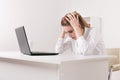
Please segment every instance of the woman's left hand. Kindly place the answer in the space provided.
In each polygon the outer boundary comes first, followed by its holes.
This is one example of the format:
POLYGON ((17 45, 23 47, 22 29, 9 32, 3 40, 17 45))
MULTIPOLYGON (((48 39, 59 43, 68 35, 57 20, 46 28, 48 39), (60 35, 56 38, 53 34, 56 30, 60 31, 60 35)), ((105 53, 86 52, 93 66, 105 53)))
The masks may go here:
POLYGON ((82 28, 81 29, 81 24, 79 23, 78 14, 76 18, 75 15, 71 13, 69 14, 65 17, 65 18, 70 24, 73 28, 76 34, 77 38, 83 35, 83 31, 84 32, 82 28))
POLYGON ((74 29, 79 27, 80 29, 81 27, 81 26, 79 22, 78 16, 78 14, 76 18, 75 15, 71 13, 69 13, 65 18, 71 25, 73 28, 74 29))

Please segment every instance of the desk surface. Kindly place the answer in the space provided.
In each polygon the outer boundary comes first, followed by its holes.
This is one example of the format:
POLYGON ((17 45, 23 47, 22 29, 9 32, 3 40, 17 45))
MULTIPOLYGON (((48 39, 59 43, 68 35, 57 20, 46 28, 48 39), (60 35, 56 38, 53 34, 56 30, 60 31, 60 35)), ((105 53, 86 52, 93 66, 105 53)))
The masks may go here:
POLYGON ((54 64, 61 64, 62 62, 69 61, 74 61, 78 60, 83 61, 92 61, 103 60, 107 59, 107 56, 103 55, 105 56, 101 55, 88 56, 74 55, 61 55, 63 54, 56 55, 42 56, 33 56, 25 55, 19 52, 0 52, 0 61, 1 59, 5 59, 20 60, 28 61, 37 62, 47 63, 54 64))

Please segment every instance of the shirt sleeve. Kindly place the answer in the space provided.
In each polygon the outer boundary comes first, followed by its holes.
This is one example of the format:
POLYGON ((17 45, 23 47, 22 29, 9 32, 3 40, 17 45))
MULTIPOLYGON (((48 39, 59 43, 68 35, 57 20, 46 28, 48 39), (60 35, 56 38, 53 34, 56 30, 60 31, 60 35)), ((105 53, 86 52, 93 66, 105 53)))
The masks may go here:
POLYGON ((61 53, 66 50, 70 47, 70 41, 66 39, 60 38, 58 38, 55 48, 55 50, 57 53, 61 53))
POLYGON ((78 48, 78 53, 82 54, 83 55, 89 55, 93 54, 93 51, 97 44, 100 38, 100 32, 96 29, 98 28, 92 27, 91 30, 90 30, 88 35, 86 39, 82 36, 80 36, 77 40, 78 46, 79 50, 78 48))

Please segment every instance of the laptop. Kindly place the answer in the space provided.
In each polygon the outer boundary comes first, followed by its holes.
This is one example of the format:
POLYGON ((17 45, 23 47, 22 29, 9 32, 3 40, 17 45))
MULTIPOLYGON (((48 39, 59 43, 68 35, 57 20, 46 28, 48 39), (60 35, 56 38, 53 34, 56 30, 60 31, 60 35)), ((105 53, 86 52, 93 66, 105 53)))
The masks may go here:
POLYGON ((28 41, 28 40, 25 30, 24 26, 20 26, 22 27, 15 28, 15 30, 18 42, 19 46, 21 52, 27 55, 58 55, 58 53, 52 52, 35 52, 31 51, 28 41))

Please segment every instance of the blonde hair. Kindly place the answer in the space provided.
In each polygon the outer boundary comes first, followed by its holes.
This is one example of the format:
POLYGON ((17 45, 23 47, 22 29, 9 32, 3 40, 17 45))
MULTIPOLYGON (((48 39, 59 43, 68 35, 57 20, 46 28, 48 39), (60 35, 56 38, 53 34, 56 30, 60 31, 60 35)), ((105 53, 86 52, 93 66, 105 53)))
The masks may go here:
MULTIPOLYGON (((85 27, 90 28, 90 24, 88 24, 84 18, 78 13, 76 11, 72 12, 77 19, 77 15, 78 16, 79 22, 81 26, 81 28, 83 28, 84 30, 85 27)), ((66 14, 61 20, 61 25, 64 26, 71 26, 69 22, 64 18, 67 17, 68 14, 66 14)))

